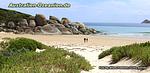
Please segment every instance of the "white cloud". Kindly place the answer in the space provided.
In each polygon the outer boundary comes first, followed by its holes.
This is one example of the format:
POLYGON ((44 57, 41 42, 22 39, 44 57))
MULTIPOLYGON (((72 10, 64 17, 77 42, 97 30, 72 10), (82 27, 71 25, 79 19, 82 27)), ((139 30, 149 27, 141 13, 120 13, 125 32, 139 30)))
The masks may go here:
POLYGON ((99 12, 98 15, 99 13, 99 17, 96 19, 98 19, 105 22, 105 21, 116 22, 139 22, 145 19, 146 18, 150 18, 150 0, 130 0, 126 1, 120 0, 110 0, 103 2, 92 5, 96 8, 96 7, 98 8, 94 10, 97 12, 99 12))

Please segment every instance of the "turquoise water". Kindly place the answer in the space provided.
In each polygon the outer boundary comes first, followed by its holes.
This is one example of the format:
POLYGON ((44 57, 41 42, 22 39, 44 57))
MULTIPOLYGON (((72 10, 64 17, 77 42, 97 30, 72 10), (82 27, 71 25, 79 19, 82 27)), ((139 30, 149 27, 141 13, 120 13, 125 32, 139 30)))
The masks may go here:
POLYGON ((150 36, 150 24, 146 24, 132 23, 85 23, 88 27, 95 28, 97 30, 102 31, 105 35, 120 36, 150 36))

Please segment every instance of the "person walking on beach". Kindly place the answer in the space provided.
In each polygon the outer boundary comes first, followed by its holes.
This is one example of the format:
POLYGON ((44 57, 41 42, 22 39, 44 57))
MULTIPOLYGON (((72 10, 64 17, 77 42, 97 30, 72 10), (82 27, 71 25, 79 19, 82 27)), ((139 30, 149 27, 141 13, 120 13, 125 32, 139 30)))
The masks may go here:
POLYGON ((88 38, 84 38, 84 43, 88 42, 88 38))

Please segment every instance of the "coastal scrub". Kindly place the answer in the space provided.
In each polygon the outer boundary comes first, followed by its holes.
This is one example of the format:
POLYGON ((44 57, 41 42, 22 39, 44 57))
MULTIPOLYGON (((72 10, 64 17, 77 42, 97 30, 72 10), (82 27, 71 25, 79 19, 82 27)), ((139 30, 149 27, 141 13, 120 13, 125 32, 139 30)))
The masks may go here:
POLYGON ((65 50, 62 49, 64 48, 59 48, 49 47, 37 41, 31 39, 23 38, 17 38, 13 39, 10 39, 2 42, 1 44, 1 48, 3 48, 0 52, 0 72, 5 73, 80 73, 81 70, 83 70, 87 71, 91 69, 93 69, 92 68, 88 61, 85 60, 85 58, 78 55, 73 52, 69 52, 65 50), (34 48, 43 49, 47 49, 44 51, 39 53, 35 52, 35 50, 34 48), (66 56, 68 56, 71 58, 66 58, 66 56), (23 51, 20 51, 21 50, 23 51))

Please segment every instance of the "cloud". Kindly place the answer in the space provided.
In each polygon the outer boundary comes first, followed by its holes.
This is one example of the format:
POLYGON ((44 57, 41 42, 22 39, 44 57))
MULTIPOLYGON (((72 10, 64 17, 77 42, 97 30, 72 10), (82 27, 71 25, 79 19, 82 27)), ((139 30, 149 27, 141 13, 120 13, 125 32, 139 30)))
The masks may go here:
POLYGON ((98 19, 105 22, 109 21, 110 22, 139 22, 145 19, 146 18, 150 18, 150 1, 148 0, 125 0, 127 1, 123 0, 125 1, 121 0, 108 0, 104 2, 100 2, 96 4, 96 3, 93 5, 96 9, 96 7, 98 8, 94 11, 99 11, 98 15, 99 13, 99 18, 96 19, 98 19))

